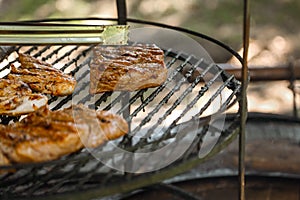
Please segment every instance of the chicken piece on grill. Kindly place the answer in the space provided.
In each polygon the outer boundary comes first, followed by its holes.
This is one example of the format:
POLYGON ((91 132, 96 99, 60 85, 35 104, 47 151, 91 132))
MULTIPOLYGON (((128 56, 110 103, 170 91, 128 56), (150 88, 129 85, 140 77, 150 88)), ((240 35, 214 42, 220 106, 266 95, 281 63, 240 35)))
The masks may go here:
POLYGON ((135 44, 137 45, 125 46, 98 46, 94 47, 94 56, 90 65, 90 93, 92 94, 113 91, 133 91, 146 88, 158 86, 165 82, 167 75, 167 69, 164 63, 164 53, 160 48, 153 44, 135 44))
POLYGON ((19 53, 19 61, 21 64, 20 68, 13 65, 11 65, 11 73, 7 75, 9 79, 18 80, 22 81, 28 84, 33 91, 56 96, 63 96, 72 94, 75 88, 76 84, 76 80, 70 75, 66 74, 60 70, 53 67, 48 63, 37 59, 31 56, 25 54, 19 53))
MULTIPOLYGON (((14 123, 6 126, 0 124, 0 150, 7 158, 12 163, 38 162, 47 161, 59 158, 64 155, 75 152, 85 147, 90 148, 94 148, 109 140, 112 140, 122 136, 128 132, 128 124, 120 115, 113 114, 108 111, 96 111, 89 109, 82 105, 75 105, 73 106, 62 110, 54 111, 49 110, 47 106, 41 108, 35 112, 30 114, 25 118, 19 122, 14 123)), ((0 165, 5 163, 0 163, 0 165)))
MULTIPOLYGON (((10 163, 6 156, 0 151, 0 165, 9 165, 10 163)), ((0 173, 1 175, 1 171, 0 169, 0 173)))
POLYGON ((47 96, 40 94, 33 94, 31 90, 28 86, 28 85, 20 81, 15 80, 1 79, 0 80, 0 115, 20 115, 30 113, 47 104, 48 100, 47 96))

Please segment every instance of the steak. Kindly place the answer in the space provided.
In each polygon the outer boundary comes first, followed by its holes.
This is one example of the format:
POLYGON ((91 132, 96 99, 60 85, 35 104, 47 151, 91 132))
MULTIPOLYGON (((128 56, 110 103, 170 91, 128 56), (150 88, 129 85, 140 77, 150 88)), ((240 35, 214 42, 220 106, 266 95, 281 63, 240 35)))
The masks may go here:
POLYGON ((135 44, 137 45, 125 46, 103 46, 99 45, 94 48, 94 56, 90 64, 90 93, 93 94, 112 91, 133 91, 151 87, 156 87, 162 84, 166 80, 168 71, 164 63, 164 52, 154 44, 135 44))

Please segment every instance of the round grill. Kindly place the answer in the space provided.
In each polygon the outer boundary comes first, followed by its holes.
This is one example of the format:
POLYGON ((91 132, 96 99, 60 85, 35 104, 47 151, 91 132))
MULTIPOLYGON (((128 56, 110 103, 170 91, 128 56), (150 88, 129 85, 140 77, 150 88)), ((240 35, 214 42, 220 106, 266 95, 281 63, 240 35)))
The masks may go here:
MULTIPOLYGON (((171 49, 165 49, 165 60, 169 73, 167 81, 159 87, 132 92, 112 92, 94 95, 89 95, 89 65, 93 46, 71 46, 27 46, 17 47, 2 63, 1 68, 2 78, 9 72, 9 65, 15 62, 16 52, 26 53, 50 63, 64 71, 72 74, 76 77, 78 84, 73 95, 65 97, 50 97, 49 104, 51 109, 55 110, 81 103, 91 108, 110 110, 115 113, 122 114, 132 127, 130 133, 121 139, 92 150, 85 149, 57 160, 43 163, 20 164, 9 166, 0 166, 2 173, 0 177, 0 196, 10 199, 16 197, 45 196, 58 198, 54 194, 59 194, 65 198, 69 195, 74 195, 74 191, 87 197, 97 197, 127 191, 161 181, 183 172, 204 161, 215 154, 223 148, 236 136, 238 124, 237 119, 231 121, 220 128, 220 123, 226 119, 225 111, 238 100, 240 89, 240 84, 234 77, 227 74, 216 64, 207 63, 202 59, 197 59, 192 55, 188 55, 183 52, 175 52, 171 49), (173 156, 172 152, 176 151, 178 156, 158 169, 154 168, 160 164, 158 159, 140 156, 134 160, 139 165, 131 166, 133 158, 122 152, 143 153, 157 150, 174 143, 170 152, 165 152, 160 159, 166 159, 173 156), (188 143, 187 148, 177 150, 182 141, 188 143), (209 148, 205 141, 213 138, 214 144, 209 148), (126 169, 137 172, 150 172, 146 173, 127 173, 126 169), (115 169, 117 167, 125 169, 123 173, 115 169), (197 77, 194 76, 197 69, 197 77), (119 148, 123 150, 120 154, 119 148)), ((1 116, 1 123, 5 124, 19 119, 5 116, 1 116)))

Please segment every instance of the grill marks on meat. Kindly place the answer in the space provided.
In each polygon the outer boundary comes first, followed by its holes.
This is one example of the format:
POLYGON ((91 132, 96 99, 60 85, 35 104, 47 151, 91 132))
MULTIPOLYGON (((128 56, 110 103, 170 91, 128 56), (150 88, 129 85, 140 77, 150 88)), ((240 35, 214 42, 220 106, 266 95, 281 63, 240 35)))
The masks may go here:
POLYGON ((33 94, 31 90, 28 86, 28 85, 20 81, 16 80, 0 79, 0 114, 3 115, 20 115, 30 113, 47 104, 48 99, 45 95, 39 94, 33 94))
POLYGON ((31 89, 25 84, 22 82, 4 79, 0 79, 0 109, 3 110, 10 110, 14 109, 22 103, 22 99, 21 96, 28 95, 32 93, 31 89))
POLYGON ((30 114, 21 121, 5 126, 0 124, 0 154, 4 155, 2 159, 0 157, 0 164, 4 164, 8 162, 13 163, 38 162, 56 159, 62 156, 79 150, 85 147, 89 148, 93 148, 98 146, 109 140, 112 140, 122 136, 128 132, 128 126, 126 121, 119 116, 106 111, 94 111, 89 109, 82 105, 78 105, 57 111, 50 111, 46 106, 41 108, 35 112, 30 114))
POLYGON ((90 93, 92 94, 113 91, 133 91, 146 88, 159 86, 167 79, 167 69, 164 63, 164 53, 160 48, 153 44, 137 44, 130 46, 98 46, 94 47, 94 56, 90 65, 90 93))
POLYGON ((7 75, 9 79, 22 81, 28 84, 33 91, 56 96, 63 96, 72 94, 75 88, 76 84, 76 80, 71 76, 64 73, 60 70, 52 67, 49 63, 44 62, 28 55, 20 53, 19 56, 19 61, 22 65, 18 68, 11 64, 11 73, 7 75))

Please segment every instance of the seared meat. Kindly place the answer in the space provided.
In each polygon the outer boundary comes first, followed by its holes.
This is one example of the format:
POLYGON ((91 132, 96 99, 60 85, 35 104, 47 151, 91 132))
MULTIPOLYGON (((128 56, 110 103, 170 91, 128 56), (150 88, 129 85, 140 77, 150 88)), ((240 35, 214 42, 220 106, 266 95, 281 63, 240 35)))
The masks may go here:
POLYGON ((20 81, 16 81, 7 79, 0 79, 0 95, 1 97, 10 96, 19 95, 19 94, 23 95, 27 95, 32 93, 32 91, 28 86, 28 85, 20 81))
MULTIPOLYGON (((9 165, 10 163, 6 156, 0 151, 0 165, 9 165)), ((1 175, 1 171, 0 169, 0 173, 1 175)), ((2 126, 1 124, 0 126, 2 126)))
POLYGON ((11 67, 11 72, 8 76, 9 79, 18 80, 22 81, 28 84, 33 91, 56 96, 63 96, 72 94, 75 88, 76 84, 76 80, 71 76, 64 73, 60 70, 52 67, 50 64, 46 63, 28 55, 23 54, 19 53, 19 59, 21 66, 17 68, 13 64, 11 67))
POLYGON ((0 150, 7 158, 12 163, 38 162, 56 159, 62 156, 79 150, 85 147, 89 148, 93 148, 98 146, 109 140, 115 139, 127 133, 128 131, 128 126, 126 121, 119 116, 106 111, 94 111, 82 105, 78 105, 57 111, 50 111, 46 106, 29 115, 21 121, 6 126, 0 125, 0 150))
POLYGON ((96 46, 94 49, 94 57, 90 65, 90 93, 92 94, 116 90, 123 91, 133 91, 145 88, 160 86, 167 78, 167 69, 164 63, 164 54, 162 50, 155 45, 147 44, 138 44, 131 46, 96 46))
POLYGON ((41 107, 47 104, 48 99, 45 95, 39 94, 33 94, 31 90, 28 86, 28 85, 20 81, 15 80, 1 79, 0 80, 0 114, 11 115, 17 115, 26 114, 30 112, 32 112, 41 107))

